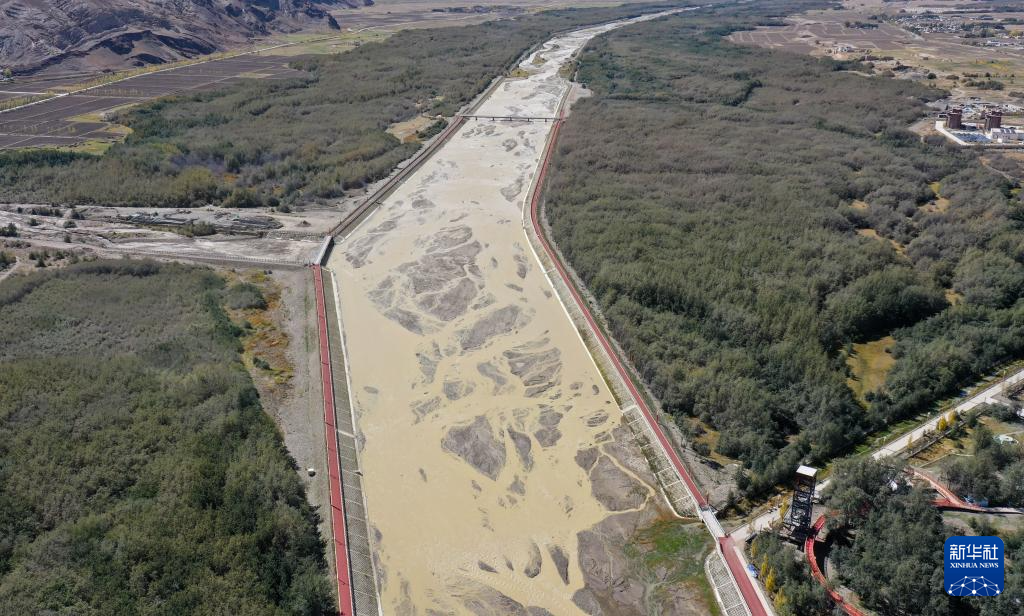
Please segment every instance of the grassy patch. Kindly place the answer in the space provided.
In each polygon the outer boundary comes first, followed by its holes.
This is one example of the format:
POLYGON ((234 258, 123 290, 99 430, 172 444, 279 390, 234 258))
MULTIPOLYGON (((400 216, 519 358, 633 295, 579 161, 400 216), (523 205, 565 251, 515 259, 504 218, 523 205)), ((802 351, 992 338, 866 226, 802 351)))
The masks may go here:
POLYGON ((870 392, 878 392, 884 386, 887 374, 894 364, 894 360, 891 353, 895 340, 891 335, 876 340, 852 345, 853 349, 846 359, 846 363, 850 371, 850 376, 847 380, 848 385, 858 399, 863 403, 867 403, 865 395, 870 392))
POLYGON ((737 462, 737 460, 726 456, 722 454, 718 451, 718 445, 721 435, 719 431, 715 430, 706 424, 701 424, 705 430, 703 434, 696 438, 695 442, 707 444, 711 452, 706 457, 724 466, 737 462))
POLYGON ((99 156, 103 154, 113 146, 115 142, 110 140, 99 139, 95 139, 57 148, 61 151, 99 156))
POLYGON ((228 288, 225 294, 226 306, 232 321, 243 329, 244 334, 241 339, 243 349, 242 358, 255 380, 268 391, 288 385, 294 376, 294 366, 286 353, 291 339, 278 326, 275 315, 281 308, 281 287, 263 273, 258 272, 232 278, 238 280, 228 288))
MULTIPOLYGON (((710 548, 711 542, 699 525, 671 520, 663 520, 639 532, 636 538, 638 542, 650 550, 644 554, 644 563, 655 566, 660 565, 685 553, 698 554, 710 548)), ((698 568, 688 563, 688 574, 695 574, 698 568)))
POLYGON ((394 123, 389 126, 386 132, 394 136, 404 143, 414 142, 417 141, 417 134, 428 127, 436 121, 434 118, 428 116, 420 115, 405 121, 394 123))
POLYGON ((278 37, 291 45, 273 49, 258 55, 288 56, 337 54, 348 51, 366 43, 382 41, 391 36, 394 32, 383 30, 367 30, 360 32, 350 32, 339 34, 294 34, 278 37))
POLYGON ((135 106, 135 102, 106 109, 101 112, 96 112, 81 114, 67 118, 68 121, 75 122, 85 122, 89 123, 104 122, 108 124, 107 130, 112 130, 116 128, 121 128, 126 134, 131 131, 126 126, 110 123, 107 118, 110 118, 135 106))
POLYGON ((651 585, 655 600, 671 586, 685 585, 700 593, 704 600, 704 607, 713 614, 719 614, 718 605, 704 572, 704 560, 713 547, 713 541, 701 524, 690 521, 671 519, 660 520, 636 533, 631 544, 626 547, 626 553, 639 570, 644 581, 651 585))
POLYGON ((878 234, 878 233, 875 229, 867 228, 857 229, 856 233, 861 236, 870 238, 883 243, 887 241, 899 255, 905 255, 905 246, 894 240, 885 238, 878 234))

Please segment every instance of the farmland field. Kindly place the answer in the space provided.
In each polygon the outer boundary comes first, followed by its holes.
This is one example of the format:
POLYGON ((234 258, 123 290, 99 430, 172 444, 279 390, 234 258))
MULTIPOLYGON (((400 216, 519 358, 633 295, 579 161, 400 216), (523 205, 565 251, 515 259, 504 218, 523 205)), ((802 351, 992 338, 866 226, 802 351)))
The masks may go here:
MULTIPOLYGON (((291 58, 270 55, 266 56, 238 56, 185 66, 162 72, 149 73, 75 94, 57 97, 35 104, 0 113, 0 149, 48 146, 65 146, 88 140, 118 140, 124 133, 113 129, 108 122, 85 122, 76 120, 75 116, 86 114, 101 114, 114 109, 168 95, 204 91, 252 78, 277 80, 301 77, 304 73, 288 67, 291 58)), ((31 80, 20 81, 15 85, 10 85, 12 92, 5 92, 0 83, 0 99, 23 96, 12 91, 36 87, 31 80)), ((39 84, 47 87, 33 90, 43 92, 56 86, 45 80, 39 84)))
MULTIPOLYGON (((1014 89, 1024 89, 1024 48, 1016 44, 1013 39, 1001 39, 1005 44, 998 47, 984 44, 985 39, 971 39, 952 32, 932 31, 917 33, 891 21, 904 14, 896 12, 902 7, 910 11, 921 3, 907 2, 865 7, 847 1, 843 10, 817 10, 791 16, 776 24, 734 33, 728 38, 737 43, 818 56, 831 56, 844 59, 858 59, 866 55, 890 59, 878 66, 890 67, 895 62, 921 71, 916 77, 923 79, 929 71, 937 76, 931 85, 1005 101, 1013 99, 1007 94, 1014 89), (999 80, 1005 88, 1004 92, 966 88, 963 75, 973 75, 999 80), (945 79, 951 75, 957 75, 959 79, 945 79)), ((1018 14, 956 12, 958 7, 945 6, 950 20, 983 25, 1002 18, 1016 19, 1018 14)))

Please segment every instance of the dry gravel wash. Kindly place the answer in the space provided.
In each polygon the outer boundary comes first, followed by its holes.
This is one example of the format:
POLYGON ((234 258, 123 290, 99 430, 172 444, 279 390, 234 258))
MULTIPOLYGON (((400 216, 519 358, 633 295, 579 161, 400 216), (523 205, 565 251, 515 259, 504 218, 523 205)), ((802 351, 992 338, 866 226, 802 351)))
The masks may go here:
MULTIPOLYGON (((522 209, 552 125, 546 122, 471 120, 335 249, 328 264, 336 275, 360 439, 366 499, 373 531, 382 608, 388 614, 580 614, 614 594, 644 593, 640 588, 610 588, 623 574, 602 563, 621 560, 622 534, 613 542, 605 531, 612 519, 627 527, 652 520, 661 505, 646 461, 621 426, 621 411, 530 250, 522 224, 522 209)), ((552 39, 520 65, 530 77, 504 81, 476 112, 480 116, 551 117, 570 84, 558 76, 558 68, 594 36, 627 21, 582 30, 552 39)), ((672 613, 688 611, 677 603, 672 613)))

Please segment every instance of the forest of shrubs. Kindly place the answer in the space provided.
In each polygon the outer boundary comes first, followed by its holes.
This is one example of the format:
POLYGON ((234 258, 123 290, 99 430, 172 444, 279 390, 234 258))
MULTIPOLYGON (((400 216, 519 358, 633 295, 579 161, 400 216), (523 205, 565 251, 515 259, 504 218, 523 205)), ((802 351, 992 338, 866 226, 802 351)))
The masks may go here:
POLYGON ((633 5, 624 7, 565 9, 466 27, 404 30, 381 42, 365 44, 341 55, 310 56, 293 64, 309 73, 308 78, 276 82, 253 80, 214 91, 184 95, 146 104, 125 113, 121 121, 133 130, 127 140, 100 156, 52 150, 0 151, 0 201, 162 207, 187 207, 213 203, 234 207, 291 205, 315 199, 338 197, 347 190, 384 178, 418 147, 384 132, 390 124, 420 115, 452 114, 475 96, 531 46, 546 40, 553 31, 639 14, 652 8, 633 5))
POLYGON ((624 28, 594 41, 580 57, 579 77, 595 94, 577 105, 562 132, 548 189, 546 212, 555 239, 596 298, 614 334, 662 404, 691 433, 702 429, 690 416, 721 432, 716 450, 745 463, 738 486, 755 497, 789 476, 799 461, 822 462, 862 441, 865 435, 889 423, 918 413, 1001 363, 1024 354, 1024 234, 1024 210, 1010 182, 939 139, 924 142, 906 129, 941 92, 914 82, 858 75, 835 61, 730 44, 723 35, 817 5, 813 2, 785 1, 723 7, 624 28), (890 334, 895 335, 894 364, 883 389, 862 406, 850 394, 842 351, 850 344, 890 334))
POLYGON ((0 514, 0 614, 327 614, 336 612, 315 510, 308 504, 300 478, 240 359, 239 329, 230 322, 220 305, 239 301, 239 291, 225 290, 223 279, 206 270, 148 262, 94 261, 7 280, 0 284, 0 514))

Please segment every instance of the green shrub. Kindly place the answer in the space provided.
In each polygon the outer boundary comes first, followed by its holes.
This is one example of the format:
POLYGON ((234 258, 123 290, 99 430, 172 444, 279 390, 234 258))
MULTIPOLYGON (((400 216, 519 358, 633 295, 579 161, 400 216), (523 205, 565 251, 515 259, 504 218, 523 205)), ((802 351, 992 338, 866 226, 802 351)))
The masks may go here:
POLYGON ((225 292, 225 302, 228 307, 232 309, 264 309, 268 306, 266 300, 258 286, 248 283, 237 283, 228 288, 225 292))

